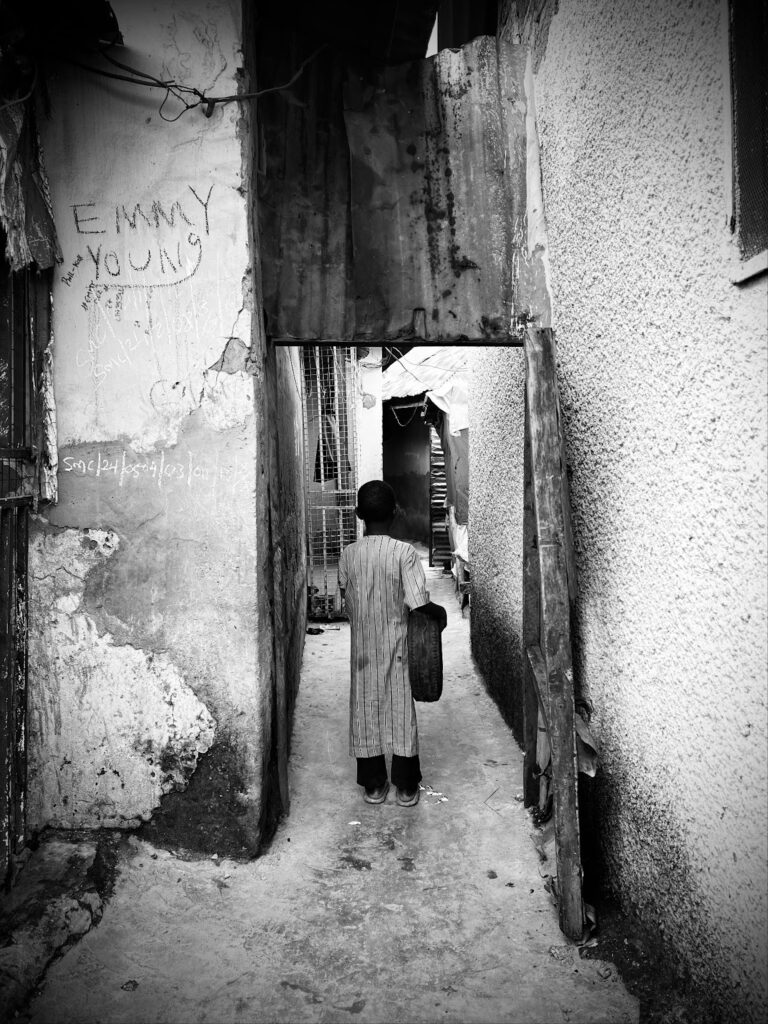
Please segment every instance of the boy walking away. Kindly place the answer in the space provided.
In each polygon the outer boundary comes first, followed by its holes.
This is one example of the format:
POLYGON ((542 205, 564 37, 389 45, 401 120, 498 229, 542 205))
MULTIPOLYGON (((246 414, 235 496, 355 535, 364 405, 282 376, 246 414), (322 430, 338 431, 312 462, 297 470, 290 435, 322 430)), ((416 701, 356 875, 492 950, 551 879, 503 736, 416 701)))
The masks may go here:
POLYGON ((399 806, 413 806, 418 802, 421 777, 416 714, 409 681, 407 639, 409 611, 428 603, 424 570, 414 546, 388 536, 395 515, 396 501, 393 489, 383 481, 369 481, 358 490, 356 515, 365 522, 365 537, 343 549, 339 563, 338 580, 351 625, 350 756, 357 757, 357 783, 364 788, 364 800, 369 803, 384 803, 389 789, 385 753, 392 753, 391 776, 399 806))

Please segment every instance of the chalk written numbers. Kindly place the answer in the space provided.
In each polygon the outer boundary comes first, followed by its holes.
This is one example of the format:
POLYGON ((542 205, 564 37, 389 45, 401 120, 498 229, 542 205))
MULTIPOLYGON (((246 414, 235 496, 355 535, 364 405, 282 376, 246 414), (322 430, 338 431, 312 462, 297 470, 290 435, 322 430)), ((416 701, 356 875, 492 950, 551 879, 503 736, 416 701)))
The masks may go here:
POLYGON ((87 458, 67 455, 60 459, 59 472, 78 476, 101 478, 115 483, 121 488, 142 482, 149 482, 159 489, 183 487, 189 489, 207 488, 214 492, 221 486, 232 492, 248 487, 251 476, 246 467, 236 456, 230 465, 214 465, 197 457, 194 452, 189 451, 181 455, 162 450, 150 457, 139 458, 124 448, 121 452, 113 454, 98 452, 87 458))

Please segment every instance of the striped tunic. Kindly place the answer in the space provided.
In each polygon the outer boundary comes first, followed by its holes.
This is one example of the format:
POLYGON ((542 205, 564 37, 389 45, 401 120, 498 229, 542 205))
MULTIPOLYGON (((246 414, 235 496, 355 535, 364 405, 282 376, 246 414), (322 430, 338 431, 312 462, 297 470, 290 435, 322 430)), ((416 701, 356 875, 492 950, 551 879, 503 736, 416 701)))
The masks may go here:
POLYGON ((386 752, 408 757, 419 754, 416 715, 408 678, 407 630, 409 609, 428 603, 425 574, 417 552, 411 545, 383 535, 373 535, 347 546, 341 554, 338 573, 339 586, 345 590, 345 600, 351 628, 350 755, 358 757, 372 757, 386 752))

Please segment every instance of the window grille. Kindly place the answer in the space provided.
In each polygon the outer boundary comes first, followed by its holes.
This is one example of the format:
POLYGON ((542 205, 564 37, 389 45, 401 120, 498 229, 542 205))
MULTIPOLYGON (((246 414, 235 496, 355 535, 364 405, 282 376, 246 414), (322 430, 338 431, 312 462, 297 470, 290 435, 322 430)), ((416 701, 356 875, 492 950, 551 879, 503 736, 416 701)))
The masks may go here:
POLYGON ((32 427, 31 422, 32 400, 33 358, 30 327, 29 271, 11 272, 5 263, 0 284, 0 502, 5 505, 31 502, 32 427))
POLYGON ((338 561, 343 548, 358 538, 358 522, 356 516, 357 443, 355 413, 355 399, 357 383, 354 349, 328 345, 303 347, 305 474, 307 502, 307 522, 308 612, 311 619, 332 619, 343 615, 337 584, 338 561))
POLYGON ((33 360, 31 298, 31 270, 13 273, 3 259, 0 271, 0 881, 7 881, 11 872, 13 855, 17 853, 25 838, 27 632, 27 564, 28 518, 34 483, 32 428, 33 360))

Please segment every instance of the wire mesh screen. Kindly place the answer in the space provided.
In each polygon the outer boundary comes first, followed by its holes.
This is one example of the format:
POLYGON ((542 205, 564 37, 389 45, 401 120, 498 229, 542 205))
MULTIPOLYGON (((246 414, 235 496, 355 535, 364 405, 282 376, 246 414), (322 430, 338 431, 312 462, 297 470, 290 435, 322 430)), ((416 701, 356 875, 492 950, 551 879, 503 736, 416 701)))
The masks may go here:
POLYGON ((341 617, 342 609, 337 584, 338 562, 342 549, 358 537, 358 523, 355 515, 357 447, 355 416, 356 363, 352 348, 337 346, 305 346, 303 351, 305 456, 306 493, 307 497, 308 611, 310 618, 325 619, 341 617))

